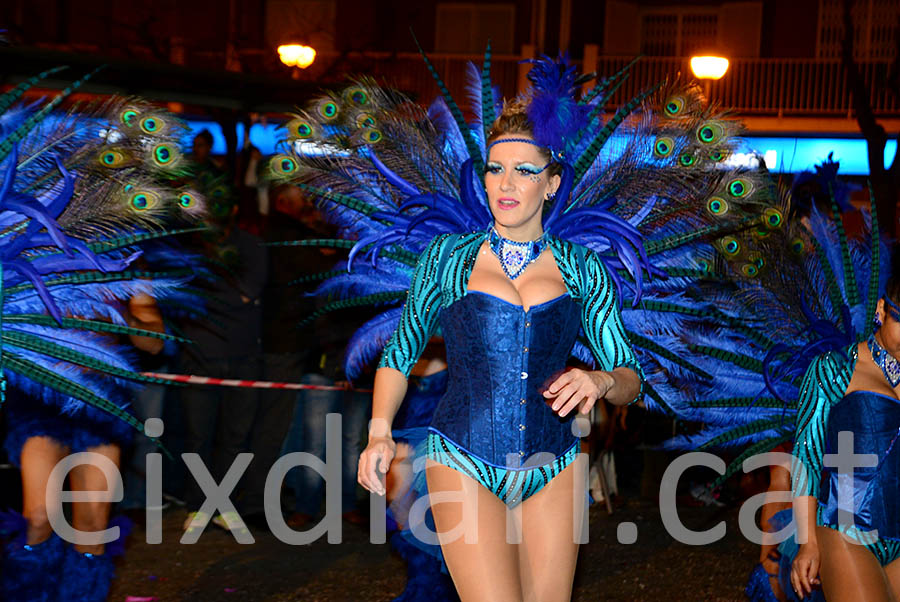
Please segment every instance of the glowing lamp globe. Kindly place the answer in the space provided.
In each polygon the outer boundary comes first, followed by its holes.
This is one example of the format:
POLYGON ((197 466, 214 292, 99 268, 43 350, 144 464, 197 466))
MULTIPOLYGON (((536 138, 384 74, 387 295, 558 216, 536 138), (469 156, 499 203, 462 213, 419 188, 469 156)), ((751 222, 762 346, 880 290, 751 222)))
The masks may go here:
POLYGON ((727 71, 729 66, 729 62, 727 58, 714 56, 696 56, 691 58, 690 63, 693 74, 700 79, 712 79, 717 80, 723 77, 727 71))
POLYGON ((316 50, 309 46, 298 44, 289 44, 285 45, 280 45, 277 49, 281 61, 288 66, 304 69, 308 67, 314 62, 316 55, 316 50))

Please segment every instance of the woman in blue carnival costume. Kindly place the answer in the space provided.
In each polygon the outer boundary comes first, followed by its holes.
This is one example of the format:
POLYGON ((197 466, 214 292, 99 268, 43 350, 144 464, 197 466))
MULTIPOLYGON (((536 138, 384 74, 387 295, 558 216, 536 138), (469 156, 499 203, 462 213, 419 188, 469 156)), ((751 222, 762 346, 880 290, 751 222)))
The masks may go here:
POLYGON ((900 329, 900 277, 895 271, 876 307, 875 330, 866 341, 817 356, 807 371, 801 386, 794 462, 792 473, 798 531, 799 550, 792 566, 791 585, 801 597, 811 592, 820 578, 826 600, 896 600, 900 595, 900 515, 900 449, 894 449, 900 428, 900 329), (849 475, 823 462, 824 454, 870 454, 877 463, 857 465, 849 475), (840 435, 846 432, 852 433, 852 445, 840 435))
MULTIPOLYGON (((113 574, 112 547, 93 541, 64 542, 51 528, 52 505, 46 501, 51 470, 70 452, 93 451, 107 469, 117 466, 120 446, 143 427, 126 408, 125 387, 133 380, 158 382, 135 373, 126 349, 114 343, 122 334, 144 349, 157 350, 172 337, 164 334, 155 300, 171 296, 188 277, 190 270, 154 271, 136 268, 141 246, 169 235, 164 226, 171 219, 191 218, 202 213, 199 195, 174 189, 169 182, 186 167, 174 141, 181 128, 174 118, 135 100, 113 102, 90 114, 61 114, 53 111, 86 77, 46 104, 16 105, 16 101, 31 87, 58 69, 43 73, 0 96, 0 299, 2 303, 1 392, 9 382, 7 453, 21 468, 24 495, 23 515, 4 515, 4 535, 19 535, 5 546, 1 588, 4 601, 105 601, 113 574)), ((85 532, 99 532, 108 526, 109 501, 77 501, 72 510, 72 527, 85 532)), ((69 472, 69 491, 103 491, 115 488, 97 465, 79 465, 69 472)))
POLYGON ((573 509, 586 492, 573 464, 579 447, 571 425, 573 410, 587 413, 600 397, 618 405, 636 401, 640 391, 640 370, 622 326, 616 288, 605 266, 592 251, 544 234, 542 206, 559 190, 564 165, 552 156, 549 140, 538 141, 524 104, 507 104, 489 136, 484 180, 494 224, 487 232, 436 238, 419 260, 399 328, 386 347, 376 378, 369 443, 360 458, 359 481, 367 490, 384 494, 379 472, 390 465, 395 450, 390 425, 405 392, 408 373, 440 321, 450 368, 449 385, 430 425, 426 470, 429 494, 439 500, 452 491, 463 504, 433 504, 431 509, 445 560, 463 601, 488 594, 516 599, 565 600, 570 598, 581 518, 573 509), (563 369, 582 327, 601 370, 563 369), (522 545, 507 546, 507 507, 515 507, 522 545), (458 537, 460 520, 468 534, 458 537))
POLYGON ((481 69, 470 66, 467 89, 474 119, 468 121, 426 56, 425 61, 442 94, 427 110, 367 79, 315 100, 287 124, 289 149, 269 162, 273 178, 294 183, 315 199, 338 228, 341 239, 288 242, 351 250, 335 270, 297 281, 324 280, 315 292, 330 299, 317 313, 361 304, 387 307, 356 332, 347 349, 347 374, 351 378, 384 351, 376 383, 374 428, 360 466, 360 481, 372 491, 385 491, 380 481, 395 453, 390 424, 406 388, 406 376, 431 335, 440 331, 448 350, 448 387, 422 440, 421 459, 430 494, 479 502, 479 515, 463 526, 480 535, 478 546, 448 539, 460 515, 457 504, 434 504, 434 522, 446 541, 445 558, 464 600, 487 587, 498 598, 525 594, 543 599, 567 598, 571 589, 581 517, 572 504, 585 502, 586 473, 577 477, 577 439, 572 430, 574 410, 587 411, 601 396, 623 405, 644 394, 643 404, 666 412, 668 395, 684 395, 668 383, 674 376, 710 378, 684 358, 691 357, 676 333, 707 315, 685 292, 689 282, 709 276, 710 259, 691 254, 696 245, 750 227, 766 231, 782 226, 781 214, 752 174, 726 165, 741 127, 705 103, 696 86, 671 84, 654 98, 659 85, 643 91, 608 117, 603 112, 631 67, 599 81, 579 98, 578 91, 592 77, 580 78, 566 60, 532 60, 529 92, 505 106, 490 80, 490 48, 481 69), (519 518, 530 513, 543 518, 524 521, 523 546, 506 545, 506 508, 519 518), (597 370, 564 370, 570 354, 597 370), (504 562, 497 579, 497 557, 504 562))

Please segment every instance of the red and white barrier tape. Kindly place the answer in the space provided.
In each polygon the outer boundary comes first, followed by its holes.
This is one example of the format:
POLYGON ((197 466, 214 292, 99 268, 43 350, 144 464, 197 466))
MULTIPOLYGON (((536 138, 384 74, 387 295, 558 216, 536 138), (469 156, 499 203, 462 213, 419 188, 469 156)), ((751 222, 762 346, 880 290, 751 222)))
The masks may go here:
POLYGON ((358 392, 372 392, 372 389, 357 389, 347 386, 331 385, 319 385, 251 380, 228 379, 189 375, 148 372, 142 372, 143 376, 189 384, 234 387, 270 389, 305 390, 336 390, 345 391, 350 390, 358 392))

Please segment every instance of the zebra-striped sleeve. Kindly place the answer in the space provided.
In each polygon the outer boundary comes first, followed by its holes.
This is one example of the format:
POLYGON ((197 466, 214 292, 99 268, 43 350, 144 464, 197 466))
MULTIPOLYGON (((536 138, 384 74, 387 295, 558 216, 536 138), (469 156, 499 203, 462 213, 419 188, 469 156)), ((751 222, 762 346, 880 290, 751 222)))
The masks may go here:
POLYGON ((440 254, 447 235, 443 235, 432 241, 420 257, 415 268, 398 327, 385 347, 379 366, 394 368, 408 377, 411 370, 437 327, 441 305, 441 288, 438 274, 440 254))
POLYGON ((843 397, 852 375, 852 363, 838 356, 842 352, 830 352, 816 357, 806 371, 801 385, 798 402, 797 426, 791 471, 792 477, 792 493, 794 497, 812 496, 818 498, 824 451, 826 426, 831 406, 843 397))
POLYGON ((616 287, 605 266, 595 253, 587 252, 585 258, 587 282, 582 282, 582 324, 593 354, 600 370, 609 371, 619 367, 627 367, 636 372, 640 380, 641 389, 633 403, 641 398, 644 385, 644 375, 624 329, 616 287))

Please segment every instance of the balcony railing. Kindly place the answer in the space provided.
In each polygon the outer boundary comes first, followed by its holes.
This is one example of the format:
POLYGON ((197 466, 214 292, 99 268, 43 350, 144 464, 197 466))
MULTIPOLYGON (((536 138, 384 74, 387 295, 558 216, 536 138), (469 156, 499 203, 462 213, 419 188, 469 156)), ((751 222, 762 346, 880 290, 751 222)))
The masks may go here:
MULTIPOLYGON (((850 90, 840 61, 811 59, 734 59, 727 74, 721 80, 709 82, 707 88, 710 99, 743 114, 779 116, 815 116, 846 117, 852 115, 850 90)), ((337 61, 329 79, 339 80, 338 73, 355 71, 354 65, 363 66, 364 72, 407 92, 425 103, 440 93, 419 54, 367 54, 345 55, 337 61)), ((625 102, 653 83, 676 78, 680 73, 684 80, 692 77, 687 58, 643 57, 632 67, 631 74, 611 100, 610 109, 625 102)), ((887 117, 900 117, 900 100, 879 84, 887 79, 890 63, 885 61, 858 62, 860 72, 868 86, 875 115, 887 117)), ((466 64, 471 61, 480 68, 482 57, 434 54, 429 57, 455 98, 463 102, 466 64)), ((492 78, 506 96, 510 96, 520 83, 521 56, 493 56, 492 61, 492 78)), ((634 57, 599 57, 596 71, 602 75, 614 74, 634 57)), ((325 56, 323 62, 337 58, 325 56)))
MULTIPOLYGON (((790 117, 852 117, 851 93, 840 60, 798 59, 777 59, 734 59, 723 79, 702 84, 712 100, 744 115, 790 117)), ((349 75, 367 75, 406 92, 420 102, 429 102, 440 93, 420 54, 416 53, 362 52, 341 53, 322 51, 309 69, 295 74, 302 80, 325 88, 342 85, 349 75)), ((612 110, 631 99, 643 89, 661 81, 671 81, 680 75, 686 80, 691 78, 688 58, 644 57, 633 66, 630 75, 610 101, 607 109, 612 110)), ((900 118, 900 98, 890 93, 882 83, 888 79, 889 61, 858 62, 859 70, 868 88, 874 113, 880 117, 900 118)), ((455 98, 466 107, 464 86, 467 63, 472 62, 480 68, 483 56, 433 53, 428 56, 455 98)), ((522 56, 496 55, 492 58, 492 78, 506 97, 512 96, 526 81, 527 65, 520 64, 522 56)), ((242 72, 287 77, 286 68, 278 62, 274 51, 261 48, 244 48, 239 51, 242 72)), ((216 71, 224 69, 224 54, 219 51, 187 51, 183 59, 185 66, 216 71)), ((599 56, 595 70, 601 75, 611 75, 630 62, 634 57, 611 57, 599 56)), ((70 45, 44 45, 52 49, 87 52, 90 48, 75 48, 70 45)), ((129 48, 134 57, 148 55, 149 49, 129 48)), ((303 105, 303 98, 297 98, 296 102, 303 105)))

